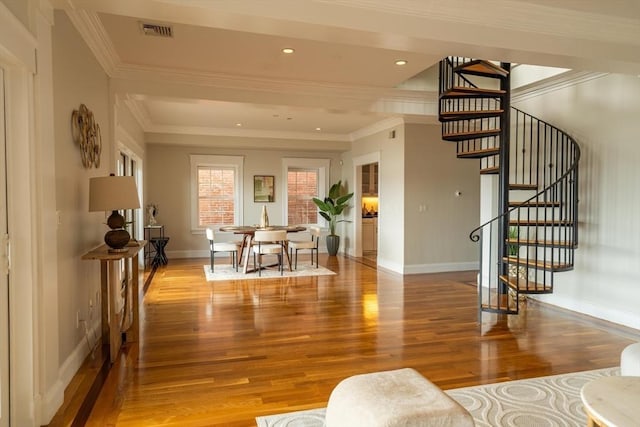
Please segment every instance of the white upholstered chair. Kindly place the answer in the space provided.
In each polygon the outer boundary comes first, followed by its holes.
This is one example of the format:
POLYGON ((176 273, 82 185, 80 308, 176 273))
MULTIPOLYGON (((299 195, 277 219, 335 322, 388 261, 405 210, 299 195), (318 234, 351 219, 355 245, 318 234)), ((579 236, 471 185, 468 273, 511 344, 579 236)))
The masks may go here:
POLYGON ((254 235, 252 248, 254 259, 254 268, 256 268, 259 275, 261 275, 262 265, 262 258, 266 255, 272 254, 278 256, 278 264, 279 270, 282 276, 284 269, 284 265, 285 247, 287 239, 287 234, 286 230, 256 230, 254 235), (258 266, 256 267, 256 256, 258 259, 258 266))
POLYGON ((290 253, 290 257, 294 263, 294 268, 297 269, 298 250, 310 250, 311 256, 311 265, 314 266, 314 252, 315 254, 315 263, 316 269, 318 266, 318 253, 320 236, 321 232, 319 227, 310 227, 309 231, 311 235, 311 240, 298 241, 294 240, 289 240, 288 246, 290 253))
POLYGON ((238 256, 241 242, 237 241, 229 242, 216 242, 216 233, 215 229, 211 228, 206 228, 206 236, 209 242, 210 250, 210 267, 212 274, 214 271, 214 256, 216 252, 229 252, 231 256, 232 260, 232 268, 233 266, 237 272, 238 268, 239 261, 238 256))

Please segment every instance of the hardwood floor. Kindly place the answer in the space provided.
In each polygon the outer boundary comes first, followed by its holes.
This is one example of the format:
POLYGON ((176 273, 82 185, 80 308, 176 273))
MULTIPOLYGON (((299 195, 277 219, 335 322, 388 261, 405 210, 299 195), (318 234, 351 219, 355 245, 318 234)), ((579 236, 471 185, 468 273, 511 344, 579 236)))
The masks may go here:
POLYGON ((158 269, 142 301, 140 343, 127 346, 111 370, 86 425, 95 426, 255 426, 255 416, 326 406, 329 394, 339 381, 354 374, 412 366, 443 389, 608 367, 619 365, 620 353, 625 346, 640 339, 640 332, 531 302, 519 316, 503 317, 484 315, 482 325, 477 322, 475 272, 412 275, 404 277, 376 269, 350 258, 323 256, 319 261, 338 275, 291 279, 252 279, 230 282, 205 282, 203 271, 204 259, 173 260, 165 267, 158 269))

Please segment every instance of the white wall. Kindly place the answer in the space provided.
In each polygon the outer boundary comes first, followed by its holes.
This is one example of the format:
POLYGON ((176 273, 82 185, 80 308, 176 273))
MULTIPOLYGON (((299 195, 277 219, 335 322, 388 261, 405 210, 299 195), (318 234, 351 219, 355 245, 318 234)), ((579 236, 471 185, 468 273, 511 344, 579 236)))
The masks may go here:
MULTIPOLYGON (((253 175, 275 175, 276 194, 274 203, 266 203, 271 224, 284 224, 283 185, 286 179, 282 174, 282 159, 286 157, 330 159, 331 167, 329 182, 338 181, 340 172, 339 152, 323 152, 284 150, 267 150, 197 147, 192 147, 179 145, 153 144, 153 137, 147 141, 146 154, 145 180, 147 184, 147 203, 154 203, 158 205, 157 222, 165 226, 165 235, 171 238, 166 248, 167 256, 179 258, 196 256, 201 257, 208 256, 208 243, 202 233, 195 234, 191 232, 190 183, 190 154, 244 156, 243 199, 244 212, 243 225, 259 224, 263 202, 253 202, 253 175)), ((211 136, 210 140, 224 140, 227 145, 246 138, 211 136)), ((267 144, 268 140, 264 140, 262 145, 267 144)))
POLYGON ((609 75, 517 102, 514 106, 545 120, 573 135, 582 149, 579 198, 579 248, 576 252, 576 262, 574 271, 556 274, 554 294, 540 298, 547 302, 614 322, 640 329, 640 220, 640 166, 640 77, 625 75, 609 75))

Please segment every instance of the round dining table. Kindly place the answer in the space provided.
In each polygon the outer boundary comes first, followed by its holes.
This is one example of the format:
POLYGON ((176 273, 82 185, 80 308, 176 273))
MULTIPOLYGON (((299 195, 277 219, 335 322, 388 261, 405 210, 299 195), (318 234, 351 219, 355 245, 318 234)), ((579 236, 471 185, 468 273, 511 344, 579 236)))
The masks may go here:
MULTIPOLYGON (((250 255, 249 250, 251 247, 253 237, 256 230, 285 230, 288 232, 297 232, 306 231, 306 227, 294 225, 276 225, 263 227, 257 226, 231 225, 227 226, 222 226, 218 229, 223 232, 231 232, 235 234, 242 234, 243 238, 241 242, 240 252, 238 256, 240 260, 243 260, 243 270, 244 274, 255 271, 248 268, 250 255)), ((285 254, 289 267, 290 272, 291 270, 291 262, 288 249, 285 241, 285 254)))

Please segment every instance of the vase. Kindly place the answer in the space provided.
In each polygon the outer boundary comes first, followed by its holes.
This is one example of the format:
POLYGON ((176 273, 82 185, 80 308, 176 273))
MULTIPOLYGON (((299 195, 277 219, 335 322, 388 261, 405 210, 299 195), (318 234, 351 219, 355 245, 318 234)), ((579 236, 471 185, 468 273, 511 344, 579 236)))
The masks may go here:
POLYGON ((269 222, 267 210, 266 205, 263 205, 262 210, 260 221, 260 228, 265 228, 269 226, 269 222))
POLYGON ((327 235, 326 238, 326 243, 328 254, 331 256, 335 256, 337 253, 339 248, 340 240, 340 236, 336 235, 327 235))

